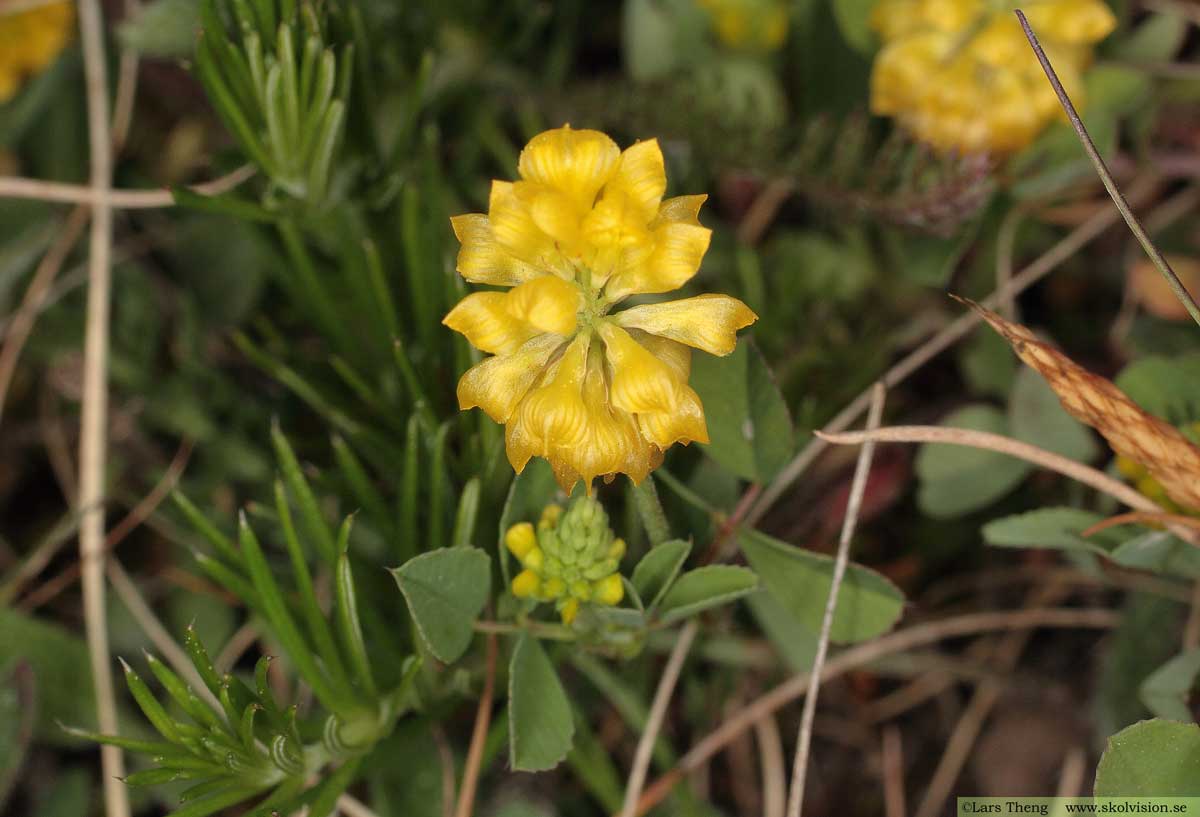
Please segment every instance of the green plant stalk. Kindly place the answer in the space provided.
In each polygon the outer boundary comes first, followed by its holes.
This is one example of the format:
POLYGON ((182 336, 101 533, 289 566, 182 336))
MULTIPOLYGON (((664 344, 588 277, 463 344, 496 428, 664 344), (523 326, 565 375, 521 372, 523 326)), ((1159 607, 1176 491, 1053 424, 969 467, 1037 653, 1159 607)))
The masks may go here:
POLYGON ((330 628, 317 602, 314 585, 305 558, 304 553, 296 533, 286 492, 281 481, 275 480, 275 497, 279 517, 290 559, 301 611, 308 631, 323 661, 330 670, 336 674, 335 683, 344 691, 351 687, 341 667, 340 657, 330 628))
POLYGON ((420 446, 421 442, 419 421, 415 414, 408 419, 405 447, 398 501, 398 521, 397 554, 401 564, 416 555, 420 551, 417 541, 419 533, 418 524, 420 446))
POLYGON ((1200 307, 1180 281, 1168 262, 1151 240, 1117 185, 1064 88, 1023 12, 1016 9, 1016 14, 1027 38, 1082 145, 1107 191, 1133 234, 1152 262, 1166 280, 1173 292, 1197 324, 1200 325, 1200 307))
POLYGON ((634 498, 649 540, 651 548, 671 539, 670 528, 657 493, 653 476, 648 475, 643 481, 634 487, 634 498))

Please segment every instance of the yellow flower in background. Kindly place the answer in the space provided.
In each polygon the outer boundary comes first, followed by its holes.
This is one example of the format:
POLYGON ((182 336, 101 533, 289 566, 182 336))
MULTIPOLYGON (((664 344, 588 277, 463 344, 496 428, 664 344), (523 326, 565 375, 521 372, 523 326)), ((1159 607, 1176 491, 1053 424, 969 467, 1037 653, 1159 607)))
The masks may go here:
POLYGON ((1059 103, 1012 10, 1021 7, 1074 103, 1082 108, 1082 73, 1090 62, 1093 45, 1113 30, 1117 21, 1103 0, 939 0, 881 0, 872 12, 871 24, 883 41, 871 77, 871 109, 875 114, 893 116, 916 137, 942 151, 1006 154, 1026 146, 1061 113, 1059 103))
MULTIPOLYGON (((1200 507, 1193 507, 1175 502, 1171 497, 1162 483, 1154 476, 1146 465, 1129 456, 1118 455, 1115 460, 1116 470, 1135 486, 1138 492, 1160 505, 1168 512, 1181 514, 1200 515, 1200 507)), ((1179 431, 1191 442, 1200 444, 1200 422, 1192 422, 1179 427, 1179 431)))
POLYGON ((555 603, 564 624, 571 625, 582 604, 618 605, 624 596, 624 585, 618 568, 626 549, 625 541, 615 537, 608 524, 608 518, 600 503, 589 497, 579 497, 565 513, 559 505, 549 505, 544 509, 536 529, 527 521, 510 527, 505 536, 505 546, 521 563, 524 569, 512 580, 511 589, 515 597, 555 603))
POLYGON ((698 4, 709 13, 714 31, 721 42, 730 48, 757 51, 776 51, 784 44, 788 30, 788 4, 777 0, 698 0, 698 4))
POLYGON ((734 350, 737 330, 757 320, 753 312, 737 299, 716 294, 636 306, 613 314, 612 308, 631 295, 662 293, 677 289, 694 276, 708 247, 711 231, 699 225, 697 214, 706 197, 699 195, 662 199, 667 185, 662 153, 655 139, 637 143, 623 152, 602 132, 564 127, 536 135, 519 155, 519 182, 494 181, 487 214, 467 214, 450 219, 461 244, 457 268, 467 281, 509 288, 468 294, 442 321, 465 336, 474 347, 492 355, 463 374, 457 392, 461 409, 480 407, 495 421, 506 425, 506 453, 518 474, 532 456, 546 457, 565 492, 582 478, 589 490, 594 477, 626 473, 637 483, 662 461, 663 451, 676 442, 709 441, 700 397, 688 386, 691 346, 721 356, 734 350))
POLYGON ((6 12, 0 3, 0 103, 11 99, 27 76, 38 73, 49 65, 64 47, 71 35, 73 27, 73 5, 69 2, 55 2, 18 12, 6 12))

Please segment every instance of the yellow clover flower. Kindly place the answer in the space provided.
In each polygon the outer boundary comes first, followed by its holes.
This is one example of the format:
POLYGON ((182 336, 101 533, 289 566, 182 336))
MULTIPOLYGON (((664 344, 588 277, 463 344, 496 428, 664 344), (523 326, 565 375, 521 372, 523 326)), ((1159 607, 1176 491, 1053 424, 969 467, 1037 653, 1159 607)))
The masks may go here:
POLYGON ((880 0, 872 12, 871 22, 884 44, 876 59, 871 78, 871 109, 875 114, 893 116, 908 130, 940 151, 1006 154, 1026 146, 1062 111, 1012 10, 1021 6, 1074 103, 1083 106, 1081 74, 1090 61, 1092 46, 1113 30, 1117 21, 1103 0, 911 0, 880 0))
POLYGON ((578 614, 581 604, 618 605, 624 596, 624 587, 618 565, 626 550, 625 541, 615 537, 608 524, 608 518, 600 503, 589 497, 581 497, 564 513, 559 505, 549 505, 543 511, 536 530, 530 522, 517 523, 505 533, 505 546, 521 563, 524 569, 512 581, 511 589, 514 596, 555 603, 564 624, 570 625, 578 614))
POLYGON ((467 281, 511 289, 471 293, 449 312, 442 323, 463 334, 474 347, 492 355, 466 372, 457 386, 460 408, 480 407, 495 421, 506 425, 506 452, 519 474, 532 456, 546 457, 565 492, 582 478, 589 490, 594 477, 625 473, 638 483, 661 462, 664 450, 676 442, 709 441, 699 396, 689 386, 690 346, 722 356, 735 348, 737 330, 757 320, 753 312, 736 298, 714 294, 636 306, 612 314, 612 308, 631 295, 662 293, 678 289, 697 272, 712 233, 696 219, 705 195, 663 199, 666 183, 662 152, 655 140, 639 142, 622 152, 605 133, 563 127, 535 136, 519 155, 519 182, 493 181, 488 214, 467 214, 450 219, 461 246, 457 268, 467 281))
POLYGON ((50 64, 63 48, 70 37, 73 24, 73 5, 69 2, 58 2, 34 7, 25 11, 6 12, 0 4, 0 104, 13 96, 27 76, 38 73, 50 64))

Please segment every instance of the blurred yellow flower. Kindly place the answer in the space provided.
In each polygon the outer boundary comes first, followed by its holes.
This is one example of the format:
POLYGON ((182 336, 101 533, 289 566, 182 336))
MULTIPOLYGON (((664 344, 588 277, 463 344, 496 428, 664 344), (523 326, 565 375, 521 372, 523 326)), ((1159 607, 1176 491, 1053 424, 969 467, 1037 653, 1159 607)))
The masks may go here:
POLYGON ((467 214, 450 219, 461 244, 457 268, 467 281, 511 289, 470 293, 442 321, 465 336, 474 347, 492 355, 466 372, 457 386, 460 408, 480 407, 495 421, 506 425, 506 450, 518 474, 532 456, 546 457, 566 492, 581 478, 589 489, 595 476, 625 473, 638 483, 660 463, 664 450, 676 442, 709 441, 702 406, 689 384, 690 346, 722 356, 735 348, 737 330, 757 320, 753 312, 737 299, 717 294, 637 306, 612 314, 612 308, 630 295, 661 293, 678 289, 697 272, 711 233, 696 217, 705 195, 662 199, 666 186, 663 156, 655 139, 637 143, 622 152, 605 133, 561 127, 535 136, 519 155, 519 182, 493 181, 488 214, 467 214))
POLYGON ((876 59, 871 80, 871 109, 875 114, 892 116, 917 137, 941 151, 1005 154, 1027 146, 1060 112, 1059 104, 1012 10, 1021 6, 1075 105, 1083 107, 1081 74, 1091 60, 1092 46, 1113 30, 1117 21, 1103 0, 935 0, 880 0, 872 12, 871 22, 884 44, 876 59))
POLYGON ((39 72, 48 66, 64 47, 71 35, 74 17, 72 4, 68 2, 54 2, 21 11, 6 12, 0 3, 0 104, 14 95, 26 77, 39 72))
POLYGON ((788 8, 786 3, 778 0, 698 0, 699 5, 709 13, 714 31, 721 42, 730 48, 757 51, 776 51, 784 44, 788 30, 788 8))

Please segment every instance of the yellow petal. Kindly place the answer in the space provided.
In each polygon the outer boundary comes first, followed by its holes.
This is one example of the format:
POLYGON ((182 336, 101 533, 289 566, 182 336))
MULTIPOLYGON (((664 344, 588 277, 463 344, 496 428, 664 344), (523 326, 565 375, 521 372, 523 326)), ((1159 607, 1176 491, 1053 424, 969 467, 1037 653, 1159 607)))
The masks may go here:
POLYGON ((665 200, 660 204, 657 215, 651 223, 651 228, 655 228, 666 222, 679 222, 699 226, 698 214, 701 207, 707 199, 706 194, 673 197, 665 200))
POLYGON ((674 340, 716 355, 727 355, 736 347, 736 331, 753 323, 758 318, 746 305, 736 298, 715 294, 707 294, 680 300, 637 306, 615 314, 612 318, 622 327, 640 329, 649 333, 674 340))
POLYGON ((654 241, 647 228, 645 219, 632 198, 622 193, 614 193, 603 198, 584 219, 583 231, 589 250, 580 262, 591 271, 591 285, 598 288, 604 286, 613 275, 628 269, 639 269, 648 261, 654 248, 654 241))
POLYGON ((512 286, 539 275, 543 272, 505 252, 496 240, 487 216, 480 214, 466 214, 450 218, 455 235, 461 243, 457 261, 457 270, 466 281, 502 286, 512 286))
POLYGON ((586 432, 587 413, 582 394, 588 348, 590 341, 589 335, 578 335, 567 347, 559 361, 545 373, 542 384, 528 393, 512 414, 506 429, 506 450, 512 467, 519 473, 532 456, 549 457, 557 447, 573 447, 581 442, 586 432))
MULTIPOLYGON (((581 214, 569 196, 553 188, 543 186, 533 192, 532 188, 524 187, 531 192, 529 211, 532 219, 536 226, 556 243, 561 251, 564 247, 573 248, 578 245, 581 235, 580 230, 581 214)), ((525 187, 530 183, 517 183, 525 187)))
POLYGON ((579 286, 552 275, 545 275, 517 286, 506 294, 505 306, 509 314, 542 332, 550 332, 566 336, 573 334, 576 328, 577 314, 584 304, 579 286))
POLYGON ((627 473, 638 483, 657 463, 655 450, 641 435, 634 417, 611 405, 601 355, 594 354, 589 361, 588 372, 584 387, 584 401, 587 408, 587 424, 585 437, 578 446, 559 448, 553 455, 562 464, 555 468, 556 474, 563 474, 564 491, 574 484, 575 479, 583 479, 590 495, 593 480, 599 476, 627 473))
POLYGON ((691 442, 709 443, 709 438, 702 404, 698 395, 688 386, 684 385, 680 387, 675 407, 669 411, 655 411, 639 413, 637 419, 642 436, 663 450, 676 443, 687 444, 691 442))
POLYGON ((612 368, 611 399, 615 408, 635 414, 641 436, 662 450, 677 442, 708 441, 703 409, 698 396, 687 384, 679 363, 678 352, 672 352, 674 359, 671 364, 659 358, 621 329, 611 324, 601 324, 600 330, 606 345, 606 353, 612 368))
POLYGON ((605 293, 614 301, 632 294, 650 294, 675 290, 692 278, 698 270, 711 238, 711 231, 705 227, 679 222, 666 222, 653 231, 653 250, 643 262, 625 265, 608 283, 605 293))
POLYGON ((629 196, 643 225, 647 223, 656 215, 666 189, 666 176, 663 155, 656 139, 635 143, 622 153, 615 173, 604 189, 604 197, 619 193, 629 196))
POLYGON ((606 355, 612 370, 610 393, 612 404, 619 409, 633 413, 673 410, 678 400, 677 394, 679 383, 670 367, 633 339, 628 333, 610 322, 600 322, 599 331, 605 343, 606 355))
POLYGON ((490 357, 468 370, 459 381, 457 395, 461 410, 479 406, 497 423, 507 423, 518 404, 543 372, 548 360, 565 343, 563 338, 552 333, 533 337, 512 354, 490 357))
POLYGON ((488 353, 505 355, 513 352, 538 332, 506 309, 509 293, 487 291, 469 294, 446 315, 442 322, 446 326, 463 334, 474 347, 488 353))
POLYGON ((628 329, 630 336, 670 368, 674 376, 679 382, 687 383, 690 375, 692 349, 686 345, 660 336, 650 334, 638 329, 628 329))
POLYGON ((518 170, 523 179, 549 186, 569 196, 581 213, 591 208, 599 191, 611 176, 620 158, 620 150, 610 137, 596 130, 574 130, 567 125, 560 128, 543 132, 532 139, 521 152, 518 163, 518 170))
POLYGON ((488 218, 496 244, 505 253, 543 273, 550 272, 569 278, 572 274, 562 254, 552 238, 539 227, 532 214, 532 207, 539 191, 537 185, 513 184, 497 181, 493 185, 488 218))

